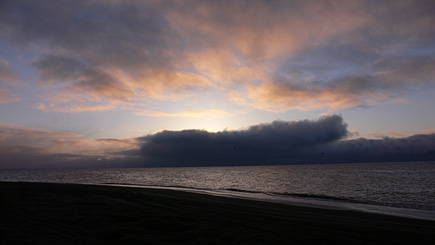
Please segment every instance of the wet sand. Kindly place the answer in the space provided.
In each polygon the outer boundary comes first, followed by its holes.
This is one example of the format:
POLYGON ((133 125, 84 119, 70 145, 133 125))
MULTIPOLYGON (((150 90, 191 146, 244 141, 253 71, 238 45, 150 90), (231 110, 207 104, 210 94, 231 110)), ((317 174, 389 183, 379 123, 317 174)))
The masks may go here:
POLYGON ((333 210, 295 206, 282 204, 212 196, 201 194, 169 190, 124 187, 60 184, 24 183, 14 183, 0 182, 1 203, 0 216, 0 244, 55 244, 124 243, 157 244, 188 243, 199 244, 268 244, 273 243, 286 244, 290 243, 347 244, 387 243, 392 244, 435 244, 435 222, 351 211, 333 210))

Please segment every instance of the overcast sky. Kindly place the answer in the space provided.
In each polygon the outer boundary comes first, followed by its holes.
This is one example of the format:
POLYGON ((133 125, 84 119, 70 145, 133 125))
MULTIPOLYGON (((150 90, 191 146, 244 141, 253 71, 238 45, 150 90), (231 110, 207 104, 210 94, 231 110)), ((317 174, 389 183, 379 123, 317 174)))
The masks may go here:
POLYGON ((0 168, 45 167, 127 166, 269 164, 390 160, 434 160, 435 129, 435 1, 351 1, 119 1, 115 0, 75 1, 50 0, 36 1, 7 0, 0 2, 0 168), (405 155, 397 158, 398 151, 405 155))

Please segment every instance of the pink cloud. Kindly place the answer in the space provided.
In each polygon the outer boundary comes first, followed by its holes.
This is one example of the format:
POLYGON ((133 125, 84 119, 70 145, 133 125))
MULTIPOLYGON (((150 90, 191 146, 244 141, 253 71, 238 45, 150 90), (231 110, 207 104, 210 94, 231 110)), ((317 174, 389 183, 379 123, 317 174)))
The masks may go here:
MULTIPOLYGON (((349 0, 345 1, 247 1, 107 2, 91 2, 85 10, 70 2, 63 3, 56 11, 48 0, 37 4, 16 3, 19 7, 7 5, 4 17, 5 40, 31 53, 34 59, 30 62, 37 71, 44 101, 36 107, 46 111, 76 112, 132 108, 133 112, 147 108, 154 102, 188 103, 189 99, 216 93, 234 103, 248 107, 271 111, 327 109, 331 110, 364 105, 370 105, 397 98, 398 93, 433 83, 434 62, 430 56, 416 54, 420 44, 431 46, 431 28, 435 22, 429 2, 417 4, 407 1, 398 1, 375 3, 349 0), (368 77, 374 81, 353 80, 356 77, 368 77), (323 51, 326 56, 315 56, 323 51), (104 17, 100 22, 96 15, 104 17)), ((17 100, 18 96, 2 97, 5 102, 17 100)), ((7 63, 0 61, 0 69, 7 67, 7 63)), ((2 94, 13 91, 3 87, 2 94)))
POLYGON ((7 103, 16 102, 21 100, 21 98, 17 97, 14 93, 10 91, 10 89, 0 87, 0 103, 7 103))
POLYGON ((168 11, 166 15, 172 27, 182 35, 195 37, 202 47, 225 47, 230 50, 234 49, 247 57, 254 58, 276 58, 289 53, 302 50, 308 46, 320 43, 337 34, 354 30, 368 21, 369 17, 364 10, 364 3, 360 1, 332 2, 312 2, 305 4, 293 2, 242 2, 238 1, 225 3, 200 1, 187 4, 182 3, 168 11))
POLYGON ((231 98, 234 102, 251 106, 259 109, 280 112, 292 109, 305 110, 313 110, 327 108, 332 111, 349 107, 354 107, 362 105, 369 105, 387 99, 389 95, 374 90, 370 88, 354 91, 353 85, 344 83, 302 85, 282 83, 271 83, 273 82, 260 85, 247 85, 247 94, 236 93, 232 93, 231 98))
POLYGON ((116 108, 116 106, 111 104, 97 104, 97 105, 90 103, 74 103, 73 105, 69 104, 61 104, 51 103, 47 104, 42 103, 35 105, 35 109, 36 108, 46 112, 56 112, 73 113, 77 113, 87 111, 104 111, 111 110, 116 108))
POLYGON ((0 143, 2 150, 2 154, 9 154, 31 150, 31 152, 38 152, 38 154, 74 154, 105 157, 111 157, 112 155, 125 150, 129 150, 137 147, 137 143, 135 138, 107 139, 87 139, 80 135, 67 132, 56 132, 44 129, 23 127, 4 124, 0 124, 0 143))

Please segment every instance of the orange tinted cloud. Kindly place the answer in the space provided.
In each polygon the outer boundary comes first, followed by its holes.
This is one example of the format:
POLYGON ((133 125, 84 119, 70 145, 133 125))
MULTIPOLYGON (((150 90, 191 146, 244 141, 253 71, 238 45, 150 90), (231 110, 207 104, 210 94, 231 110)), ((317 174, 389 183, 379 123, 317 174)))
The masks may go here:
POLYGON ((187 98, 193 95, 192 91, 202 90, 203 91, 209 87, 213 87, 213 85, 206 77, 190 72, 182 72, 160 69, 155 69, 144 73, 142 78, 129 81, 140 91, 141 91, 144 97, 149 97, 160 100, 171 100, 175 101, 187 98))
MULTIPOLYGON (((330 110, 378 103, 399 97, 398 93, 433 84, 433 33, 430 28, 435 25, 432 2, 392 1, 373 2, 348 0, 344 1, 209 1, 145 2, 100 1, 85 3, 65 2, 54 9, 50 0, 33 4, 17 1, 6 4, 1 16, 4 27, 3 39, 33 54, 29 63, 35 68, 39 76, 38 86, 42 91, 44 103, 37 103, 41 110, 73 112, 131 108, 132 112, 151 108, 150 104, 163 102, 184 103, 185 111, 190 108, 187 100, 215 93, 239 105, 272 111, 326 109, 330 110), (365 79, 355 80, 354 77, 369 77, 370 82, 365 79)), ((20 95, 2 100, 13 102, 20 95)), ((173 114, 160 112, 161 116, 173 114)))
POLYGON ((38 151, 41 154, 75 154, 108 157, 121 151, 135 148, 138 144, 134 138, 112 139, 86 139, 82 136, 77 134, 65 132, 56 132, 44 129, 23 127, 4 124, 0 124, 0 144, 3 148, 4 154, 9 154, 15 152, 25 152, 29 149, 33 149, 32 152, 38 151))
POLYGON ((364 3, 360 1, 330 2, 320 2, 256 1, 255 3, 248 1, 211 2, 199 1, 197 2, 184 2, 170 9, 166 15, 172 27, 183 35, 191 36, 203 47, 223 47, 238 52, 247 57, 273 59, 287 54, 291 52, 302 50, 308 46, 319 44, 336 34, 354 30, 368 21, 369 17, 364 10, 364 3))
POLYGON ((54 132, 49 130, 36 128, 30 128, 12 125, 4 124, 0 124, 0 129, 2 133, 0 137, 3 141, 9 141, 15 138, 22 138, 22 140, 31 139, 39 139, 58 138, 62 137, 65 138, 78 137, 82 136, 77 134, 72 133, 58 132, 54 132))
POLYGON ((247 85, 247 94, 232 93, 231 98, 234 102, 251 106, 259 109, 280 112, 292 109, 305 110, 313 110, 325 108, 334 111, 342 108, 371 105, 388 98, 388 93, 376 91, 376 87, 370 87, 373 85, 361 86, 356 86, 354 80, 359 85, 362 83, 358 80, 366 78, 349 78, 349 80, 337 81, 331 83, 293 84, 287 81, 287 83, 277 82, 272 82, 259 85, 247 85))
POLYGON ((54 104, 52 103, 48 104, 40 103, 35 106, 35 108, 37 108, 43 111, 48 112, 61 112, 76 113, 86 111, 104 111, 111 110, 116 108, 115 106, 110 104, 104 105, 81 104, 68 105, 64 105, 54 104))

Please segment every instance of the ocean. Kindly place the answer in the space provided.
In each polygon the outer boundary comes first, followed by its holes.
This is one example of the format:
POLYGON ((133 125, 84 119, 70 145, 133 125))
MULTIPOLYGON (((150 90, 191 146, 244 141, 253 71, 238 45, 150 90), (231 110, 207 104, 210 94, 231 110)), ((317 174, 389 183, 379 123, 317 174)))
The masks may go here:
POLYGON ((52 182, 57 183, 95 184, 145 187, 150 188, 165 188, 196 192, 214 195, 288 203, 307 206, 314 206, 338 209, 349 209, 435 220, 435 162, 409 162, 405 163, 371 163, 264 166, 210 167, 160 168, 85 169, 44 169, 22 170, 0 170, 0 181, 52 182))

